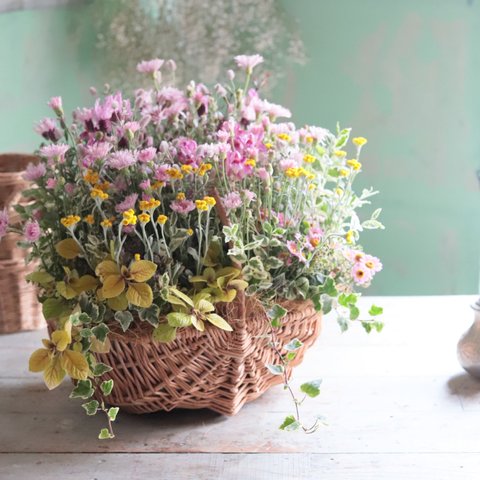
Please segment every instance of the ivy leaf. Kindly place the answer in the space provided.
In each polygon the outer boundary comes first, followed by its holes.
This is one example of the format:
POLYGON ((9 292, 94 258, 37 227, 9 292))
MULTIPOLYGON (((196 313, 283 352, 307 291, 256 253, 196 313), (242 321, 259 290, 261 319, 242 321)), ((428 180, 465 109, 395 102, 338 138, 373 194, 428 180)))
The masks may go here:
POLYGON ((109 439, 114 438, 114 435, 110 433, 110 432, 107 428, 103 428, 100 432, 98 438, 101 439, 109 439))
POLYGON ((321 292, 326 294, 331 297, 335 297, 339 294, 338 293, 337 289, 336 289, 334 280, 330 277, 328 277, 325 281, 325 282, 321 288, 321 292))
POLYGON ((114 316, 115 320, 118 321, 124 333, 125 332, 126 332, 130 326, 133 321, 133 317, 131 313, 127 311, 119 311, 121 312, 116 312, 114 316))
POLYGON ((349 326, 348 318, 342 317, 341 316, 337 318, 337 322, 340 327, 340 329, 342 333, 348 330, 349 326))
POLYGON ((103 381, 101 385, 100 386, 103 393, 106 396, 110 395, 114 385, 114 381, 111 379, 109 380, 103 381))
POLYGON ((87 415, 92 416, 96 414, 99 406, 99 402, 96 400, 90 400, 92 401, 82 404, 82 406, 86 411, 87 415))
POLYGON ((267 366, 268 370, 274 375, 281 375, 284 373, 284 369, 283 365, 274 364, 270 364, 268 365, 267 366))
POLYGON ((175 340, 177 328, 176 327, 172 327, 169 325, 164 323, 157 326, 154 330, 152 334, 153 340, 163 343, 167 343, 175 340))
POLYGON ((294 431, 299 429, 301 425, 300 424, 295 418, 293 415, 290 415, 285 418, 283 422, 280 426, 279 429, 287 431, 294 431))
POLYGON ((368 313, 371 316, 375 316, 379 315, 383 313, 383 308, 375 305, 372 305, 368 313))
POLYGON ((281 319, 286 316, 288 312, 286 309, 277 304, 276 304, 272 306, 272 308, 267 311, 267 315, 270 320, 272 326, 275 327, 280 327, 281 325, 281 319))
POLYGON ((321 378, 316 380, 304 383, 300 386, 300 390, 310 397, 314 398, 320 394, 320 386, 322 382, 321 378))
POLYGON ((83 328, 79 333, 82 338, 88 338, 92 336, 93 334, 92 330, 89 328, 83 328))
POLYGON ((360 313, 360 312, 359 308, 354 305, 350 305, 350 318, 351 320, 355 320, 359 317, 360 313))
POLYGON ((284 349, 290 352, 292 352, 299 349, 303 344, 299 339, 295 338, 288 343, 289 344, 284 345, 284 349))
POLYGON ((96 339, 101 342, 105 342, 107 336, 110 330, 109 328, 106 324, 102 323, 92 328, 92 332, 96 339))
POLYGON ((109 418, 111 421, 115 421, 118 413, 119 411, 119 407, 112 407, 108 410, 107 414, 109 418))
POLYGON ((285 356, 285 357, 287 361, 291 361, 295 359, 296 355, 297 355, 296 352, 288 352, 285 356))
POLYGON ((91 397, 93 395, 94 391, 91 380, 87 379, 88 380, 82 380, 78 381, 75 387, 71 393, 69 398, 78 398, 87 399, 91 397))
POLYGON ((109 366, 103 363, 98 363, 93 367, 92 372, 94 376, 100 376, 112 370, 112 367, 109 366))
POLYGON ((150 324, 155 327, 159 324, 160 309, 156 304, 152 304, 149 308, 139 310, 139 317, 142 321, 146 321, 150 324))

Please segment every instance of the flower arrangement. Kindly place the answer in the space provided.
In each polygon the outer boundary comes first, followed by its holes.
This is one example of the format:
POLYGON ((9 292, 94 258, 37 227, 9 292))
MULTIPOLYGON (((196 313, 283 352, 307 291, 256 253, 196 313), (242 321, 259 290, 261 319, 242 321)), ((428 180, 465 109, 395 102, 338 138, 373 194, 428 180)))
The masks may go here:
MULTIPOLYGON (((228 83, 212 88, 192 82, 183 90, 161 83, 160 71, 175 68, 174 62, 156 59, 139 63, 137 69, 152 79, 152 89, 138 89, 130 101, 117 92, 96 99, 94 107, 75 110, 72 125, 67 125, 59 96, 48 102, 56 117, 44 119, 35 127, 45 140, 38 151, 39 163, 29 165, 24 174, 33 186, 23 193, 31 201, 14 207, 24 221, 10 226, 7 211, 0 212, 0 238, 9 230, 24 235, 20 245, 30 250, 29 260, 37 259, 39 266, 27 279, 37 285, 45 319, 55 325, 49 340, 31 355, 29 366, 32 372, 42 372, 48 389, 56 388, 67 374, 75 381, 72 397, 88 400, 82 405, 90 416, 100 411, 106 414, 109 427, 101 430, 99 438, 111 438, 118 408, 107 403, 114 384, 100 377, 116 366, 98 362, 96 355, 110 349, 109 332, 121 333, 133 328, 151 329, 154 342, 172 342, 180 329, 195 329, 208 335, 211 329, 233 330, 221 307, 244 295, 254 297, 267 312, 272 335, 268 340, 278 354, 278 363, 266 366, 273 374, 284 375, 285 385, 294 397, 286 371, 302 342, 295 338, 287 345, 277 345, 274 334, 288 311, 281 305, 284 300, 309 300, 322 312, 336 311, 342 329, 360 318, 355 287, 367 287, 382 265, 378 259, 363 252, 358 243, 361 230, 381 228, 378 209, 362 223, 356 213, 376 192, 370 189, 357 195, 351 187, 362 166, 358 158, 367 140, 361 136, 352 139, 351 153, 347 153, 350 129, 337 129, 336 134, 315 126, 296 127, 289 121, 290 111, 261 98, 251 72, 264 60, 259 55, 234 57, 240 73, 228 72, 228 83)), ((375 317, 383 311, 374 304, 362 324, 367 331, 383 327, 375 317)), ((319 380, 302 384, 301 391, 313 397, 319 394, 319 380)), ((302 427, 298 414, 286 418, 281 428, 291 430, 302 427)))

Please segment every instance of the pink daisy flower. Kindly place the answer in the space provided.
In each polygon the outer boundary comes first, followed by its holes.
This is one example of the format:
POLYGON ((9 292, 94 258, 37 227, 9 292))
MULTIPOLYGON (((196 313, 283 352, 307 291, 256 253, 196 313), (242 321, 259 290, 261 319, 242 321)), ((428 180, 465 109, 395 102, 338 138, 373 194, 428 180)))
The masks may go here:
POLYGON ((45 118, 39 122, 35 127, 35 131, 41 135, 46 139, 55 142, 61 137, 61 132, 57 127, 56 120, 49 118, 45 118))
POLYGON ((50 144, 52 145, 47 145, 41 148, 40 151, 41 155, 52 161, 57 161, 62 164, 65 162, 65 153, 70 149, 69 145, 63 144, 50 144))
POLYGON ((63 115, 62 98, 59 96, 55 96, 57 97, 52 97, 48 103, 48 105, 56 114, 60 116, 63 115))
POLYGON ((303 263, 306 263, 306 259, 305 257, 298 247, 298 245, 293 241, 287 241, 287 249, 289 250, 290 254, 297 258, 297 259, 303 263))
POLYGON ((371 270, 369 270, 361 264, 356 264, 352 269, 351 273, 355 283, 359 285, 363 285, 368 284, 371 280, 373 275, 371 270))
POLYGON ((367 269, 371 271, 376 273, 382 270, 383 266, 381 262, 378 258, 371 255, 364 255, 364 257, 362 263, 367 269))
POLYGON ((156 154, 156 150, 154 147, 150 147, 139 151, 137 157, 139 162, 144 163, 145 163, 149 162, 155 158, 156 154))
POLYGON ((23 175, 23 178, 28 181, 33 181, 38 180, 38 179, 43 177, 46 173, 46 168, 44 164, 42 163, 35 164, 31 163, 30 162, 27 166, 23 175))
POLYGON ((136 163, 136 159, 134 155, 131 151, 125 150, 120 151, 116 152, 111 155, 109 160, 108 165, 112 168, 119 170, 126 168, 136 163))
POLYGON ((137 71, 141 73, 153 74, 158 71, 160 70, 164 63, 164 61, 165 60, 156 58, 151 60, 145 61, 141 61, 141 62, 137 64, 137 71))
POLYGON ((26 241, 30 243, 34 243, 35 242, 40 238, 41 234, 41 230, 39 225, 37 221, 33 220, 34 221, 30 221, 26 222, 24 229, 24 236, 26 241))
POLYGON ((260 55, 256 54, 254 55, 237 55, 234 59, 238 67, 244 70, 250 75, 254 67, 262 63, 265 59, 260 55))
POLYGON ((187 214, 195 209, 195 203, 189 200, 185 199, 183 200, 176 200, 174 201, 170 204, 170 208, 174 211, 180 214, 187 214))
POLYGON ((222 200, 224 207, 228 210, 232 210, 237 208, 241 206, 242 204, 242 200, 240 196, 237 192, 231 192, 222 198, 222 200))
POLYGON ((46 188, 51 190, 55 189, 55 188, 57 184, 57 179, 53 178, 48 178, 46 181, 46 188))
POLYGON ((128 210, 133 209, 138 198, 138 194, 134 193, 134 194, 129 195, 121 202, 115 206, 115 209, 117 213, 122 213, 128 210))

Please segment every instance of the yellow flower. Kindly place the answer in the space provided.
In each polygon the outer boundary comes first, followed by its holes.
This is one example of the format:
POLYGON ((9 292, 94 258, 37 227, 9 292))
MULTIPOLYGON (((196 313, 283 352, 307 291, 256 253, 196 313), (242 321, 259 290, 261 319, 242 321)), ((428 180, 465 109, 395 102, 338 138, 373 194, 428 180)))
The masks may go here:
POLYGON ((315 179, 315 175, 314 174, 307 171, 307 172, 304 173, 305 177, 309 180, 311 180, 315 179))
POLYGON ((303 158, 304 162, 309 163, 313 163, 315 161, 315 157, 314 156, 310 154, 305 154, 303 158))
POLYGON ((105 181, 96 185, 95 186, 95 187, 104 192, 109 189, 110 185, 111 184, 107 181, 105 181))
POLYGON ((85 181, 93 185, 95 185, 99 180, 99 174, 90 169, 88 169, 86 173, 83 178, 84 178, 85 181))
POLYGON ((342 150, 336 150, 335 152, 334 150, 334 155, 340 158, 344 158, 347 154, 348 153, 342 150))
POLYGON ((190 228, 186 230, 187 235, 192 236, 194 232, 193 229, 190 228))
POLYGON ((183 175, 179 169, 175 168, 170 168, 166 170, 166 173, 173 179, 183 179, 184 176, 183 175))
POLYGON ((137 253, 134 255, 135 262, 136 261, 140 261, 141 259, 141 255, 137 253))
POLYGON ((124 226, 131 225, 136 225, 137 221, 137 217, 133 209, 126 210, 128 211, 123 212, 123 218, 122 223, 124 226))
POLYGON ((245 163, 245 165, 253 167, 257 166, 256 165, 256 160, 252 158, 250 159, 248 159, 245 163))
POLYGON ((105 219, 101 221, 100 224, 103 228, 111 228, 113 224, 111 219, 105 219))
POLYGON ((163 188, 165 185, 165 183, 161 181, 155 181, 151 186, 152 189, 157 190, 163 188))
POLYGON ((139 215, 138 214, 138 219, 142 224, 146 224, 146 223, 150 222, 150 215, 144 212, 139 215))
POLYGON ((193 171, 193 167, 190 165, 182 165, 181 168, 182 171, 188 174, 192 173, 193 171))
POLYGON ((160 225, 164 225, 167 222, 168 218, 166 215, 159 215, 157 219, 157 221, 160 225))
POLYGON ((87 224, 92 225, 94 224, 94 215, 90 214, 85 217, 84 216, 84 220, 87 224))
POLYGON ((75 215, 69 215, 66 217, 64 217, 60 220, 63 226, 67 228, 70 228, 76 225, 81 219, 79 216, 75 215))
POLYGON ((202 163, 198 169, 198 173, 200 176, 204 176, 206 173, 212 169, 212 165, 208 163, 204 163, 203 165, 202 163))
POLYGON ((341 188, 336 188, 335 193, 339 196, 343 195, 344 192, 343 191, 341 188))
POLYGON ((176 200, 177 200, 181 201, 186 199, 186 196, 184 192, 179 192, 176 196, 176 200))
POLYGON ((350 172, 349 171, 349 170, 343 168, 339 170, 339 174, 344 177, 348 176, 350 172))
POLYGON ((143 200, 139 202, 140 210, 144 211, 149 210, 153 210, 158 207, 161 203, 159 200, 151 198, 150 200, 143 200))
POLYGON ((285 170, 285 175, 289 177, 290 178, 298 178, 301 174, 302 173, 300 168, 296 167, 290 167, 285 170))
POLYGON ((306 136, 305 139, 305 141, 308 143, 313 143, 314 139, 313 137, 309 135, 310 136, 306 136))
POLYGON ((264 144, 266 148, 270 150, 271 149, 273 148, 273 144, 269 142, 268 142, 264 144))
POLYGON ((350 159, 352 160, 347 160, 347 165, 351 167, 353 170, 357 171, 361 169, 362 164, 356 160, 354 159, 350 159))
POLYGON ((216 203, 216 201, 214 197, 208 196, 204 196, 203 201, 207 203, 206 204, 210 206, 214 206, 216 203))
POLYGON ((291 141, 291 136, 289 134, 285 133, 280 133, 276 136, 280 139, 289 142, 291 141))
POLYGON ((308 185, 308 190, 311 191, 315 190, 317 186, 315 185, 317 184, 312 183, 308 185))
POLYGON ((348 244, 349 242, 349 244, 353 243, 354 237, 354 232, 350 230, 346 233, 345 238, 348 244))
POLYGON ((109 195, 99 188, 95 187, 96 188, 93 188, 90 194, 91 198, 100 198, 101 200, 105 200, 109 198, 109 195))
POLYGON ((368 142, 366 138, 362 137, 356 137, 352 139, 352 142, 356 145, 360 147, 364 145, 368 142))
POLYGON ((195 203, 198 211, 207 211, 208 209, 208 205, 206 201, 204 200, 196 200, 195 203))

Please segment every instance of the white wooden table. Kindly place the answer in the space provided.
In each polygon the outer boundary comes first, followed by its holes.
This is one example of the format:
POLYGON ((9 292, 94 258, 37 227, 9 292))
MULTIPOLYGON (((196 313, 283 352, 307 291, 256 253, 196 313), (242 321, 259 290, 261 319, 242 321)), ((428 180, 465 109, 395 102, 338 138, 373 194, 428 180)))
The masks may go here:
POLYGON ((327 317, 323 334, 296 372, 296 381, 323 377, 322 395, 305 403, 305 415, 324 414, 330 424, 313 435, 280 432, 277 425, 291 409, 287 396, 279 386, 247 406, 235 417, 229 419, 207 411, 186 411, 138 416, 119 414, 115 441, 98 441, 96 435, 104 419, 86 417, 77 402, 68 399, 69 382, 49 393, 38 376, 27 371, 27 357, 45 335, 45 331, 0 336, 0 480, 60 479, 188 479, 203 480, 340 479, 344 480, 401 479, 437 480, 476 479, 480 477, 480 383, 465 374, 456 361, 456 341, 472 322, 473 313, 468 306, 476 299, 471 296, 443 297, 389 297, 364 299, 365 304, 373 302, 385 306, 385 330, 380 334, 365 334, 361 326, 341 335, 333 318, 327 317))

